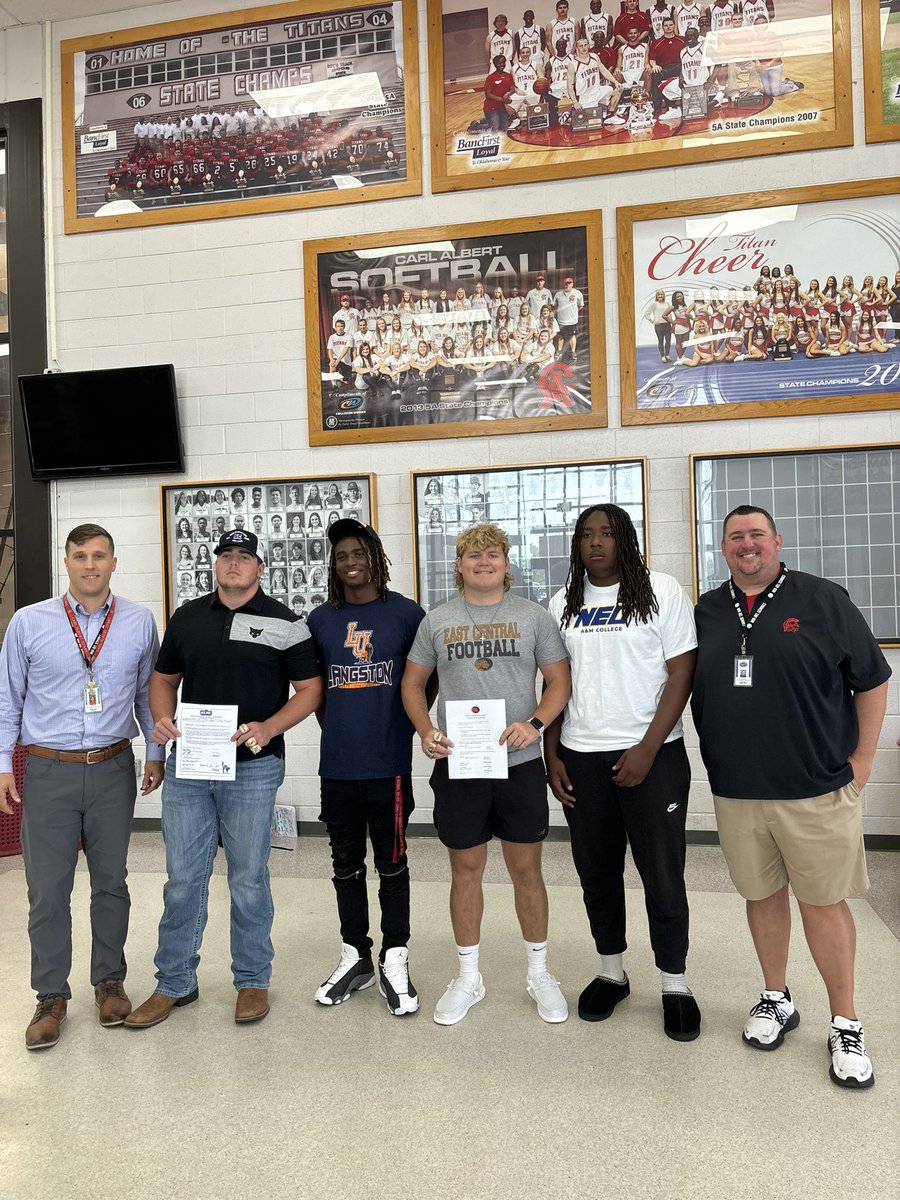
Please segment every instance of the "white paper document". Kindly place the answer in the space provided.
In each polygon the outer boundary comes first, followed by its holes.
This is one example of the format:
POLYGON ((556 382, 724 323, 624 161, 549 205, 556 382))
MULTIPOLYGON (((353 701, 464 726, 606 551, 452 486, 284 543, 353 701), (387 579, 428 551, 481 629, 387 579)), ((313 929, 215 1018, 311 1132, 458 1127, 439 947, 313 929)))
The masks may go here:
POLYGON ((499 738, 507 724, 505 703, 503 699, 480 701, 446 701, 445 708, 448 739, 454 743, 448 762, 449 779, 490 778, 508 778, 508 753, 506 745, 499 745, 499 738))
POLYGON ((238 727, 238 705, 213 705, 182 703, 175 721, 182 735, 178 740, 176 778, 231 781, 235 775, 237 744, 230 740, 238 727))

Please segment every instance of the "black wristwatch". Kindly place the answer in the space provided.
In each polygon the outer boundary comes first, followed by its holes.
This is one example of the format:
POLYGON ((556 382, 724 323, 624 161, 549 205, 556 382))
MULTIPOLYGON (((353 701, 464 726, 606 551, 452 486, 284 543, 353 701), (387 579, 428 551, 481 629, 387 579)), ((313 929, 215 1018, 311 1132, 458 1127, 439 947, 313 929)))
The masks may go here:
POLYGON ((528 723, 540 733, 542 733, 544 729, 544 723, 536 716, 531 717, 528 722, 528 723))

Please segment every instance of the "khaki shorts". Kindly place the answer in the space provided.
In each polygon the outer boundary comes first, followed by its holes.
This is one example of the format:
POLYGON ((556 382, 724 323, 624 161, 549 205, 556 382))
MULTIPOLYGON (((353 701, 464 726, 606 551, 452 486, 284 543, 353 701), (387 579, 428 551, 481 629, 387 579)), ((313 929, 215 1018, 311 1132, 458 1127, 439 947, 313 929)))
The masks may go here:
POLYGON ((869 884, 865 860, 859 791, 853 782, 833 792, 802 800, 769 801, 728 799, 715 796, 714 801, 720 842, 734 886, 746 900, 763 900, 789 884, 798 900, 814 906, 828 906, 868 890, 869 884))

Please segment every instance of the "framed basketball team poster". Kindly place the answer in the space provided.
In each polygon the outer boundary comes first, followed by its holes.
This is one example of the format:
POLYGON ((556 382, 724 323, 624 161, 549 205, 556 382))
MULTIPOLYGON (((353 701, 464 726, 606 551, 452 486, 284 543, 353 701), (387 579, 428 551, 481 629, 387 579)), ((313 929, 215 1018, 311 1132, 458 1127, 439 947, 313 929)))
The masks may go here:
POLYGON ((312 477, 194 482, 160 486, 162 532, 164 609, 166 620, 181 604, 212 592, 215 587, 215 547, 224 532, 238 527, 256 535, 266 563, 261 586, 302 618, 328 598, 329 525, 342 518, 355 518, 371 525, 376 520, 374 475, 331 475, 312 477))
POLYGON ((514 581, 511 591, 546 607, 552 595, 566 583, 570 561, 571 539, 579 513, 593 504, 616 503, 631 515, 645 559, 649 554, 647 519, 647 462, 643 457, 564 463, 410 473, 414 519, 413 544, 417 601, 427 610, 455 595, 455 544, 460 531, 473 524, 490 520, 505 530, 511 540, 510 559, 514 581))
POLYGON ((900 197, 899 178, 619 209, 617 213, 622 420, 625 425, 734 418, 895 409, 900 391, 900 197))
POLYGON ((291 3, 194 18, 65 41, 61 45, 65 233, 188 221, 421 194, 421 177, 415 0, 351 3, 347 0, 301 0, 291 3))
POLYGON ((309 445, 413 440, 606 426, 606 410, 601 217, 599 212, 536 217, 306 242, 304 248, 309 427, 309 445))
POLYGON ((900 3, 896 0, 862 0, 866 141, 871 143, 900 139, 900 3))
POLYGON ((728 570, 720 551, 722 524, 726 515, 750 496, 772 514, 785 541, 781 557, 789 568, 825 577, 845 588, 864 616, 874 636, 883 647, 900 646, 900 567, 894 525, 900 479, 900 444, 875 444, 841 447, 788 449, 746 454, 691 455, 694 598, 728 580, 728 570))
POLYGON ((433 191, 440 192, 848 145, 852 144, 849 0, 543 0, 534 0, 522 14, 496 1, 481 7, 468 0, 427 0, 433 191))

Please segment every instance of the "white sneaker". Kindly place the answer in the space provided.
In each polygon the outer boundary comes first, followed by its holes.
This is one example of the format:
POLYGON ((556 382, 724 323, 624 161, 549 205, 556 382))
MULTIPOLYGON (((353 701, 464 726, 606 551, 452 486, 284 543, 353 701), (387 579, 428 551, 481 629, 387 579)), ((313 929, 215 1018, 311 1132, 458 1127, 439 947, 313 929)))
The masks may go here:
POLYGON ((390 1012, 396 1016, 402 1016, 417 1012, 419 1005, 418 995, 409 977, 408 968, 408 949, 404 946, 385 950, 384 961, 379 963, 379 989, 381 996, 385 998, 390 1012))
POLYGON ((800 1022, 800 1017, 792 1002, 789 990, 783 991, 763 991, 758 1002, 751 1010, 742 1035, 743 1041, 752 1047, 767 1051, 776 1049, 782 1044, 786 1032, 796 1029, 800 1022))
POLYGON ((460 975, 451 982, 436 1006, 433 1020, 440 1025, 454 1025, 463 1019, 473 1005, 481 1001, 486 996, 481 973, 471 976, 460 975))
POLYGON ((568 1005, 557 980, 552 974, 545 972, 527 979, 527 992, 536 1003, 539 1015, 546 1023, 560 1023, 566 1021, 568 1017, 568 1005))
POLYGON ((873 1086, 875 1081, 871 1060, 865 1048, 862 1026, 859 1022, 836 1016, 832 1020, 827 1046, 833 1062, 829 1070, 830 1077, 838 1086, 861 1089, 873 1086))
POLYGON ((604 124, 611 126, 620 126, 626 124, 626 119, 618 115, 614 114, 605 118, 604 124))

